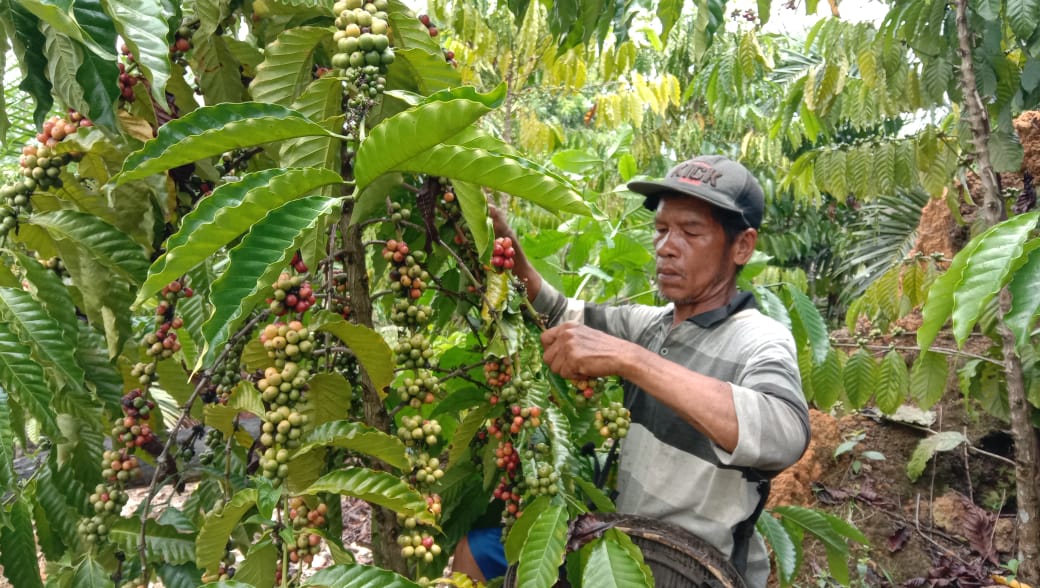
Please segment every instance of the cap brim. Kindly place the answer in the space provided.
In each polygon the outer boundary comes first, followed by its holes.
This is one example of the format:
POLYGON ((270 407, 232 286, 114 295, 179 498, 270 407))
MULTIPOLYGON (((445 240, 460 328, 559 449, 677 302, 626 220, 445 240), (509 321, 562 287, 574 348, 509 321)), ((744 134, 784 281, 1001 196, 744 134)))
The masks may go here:
POLYGON ((744 212, 712 189, 673 179, 667 178, 659 181, 634 181, 627 184, 628 189, 645 196, 643 206, 651 210, 656 210, 661 198, 668 196, 689 196, 699 199, 722 209, 742 214, 744 212))

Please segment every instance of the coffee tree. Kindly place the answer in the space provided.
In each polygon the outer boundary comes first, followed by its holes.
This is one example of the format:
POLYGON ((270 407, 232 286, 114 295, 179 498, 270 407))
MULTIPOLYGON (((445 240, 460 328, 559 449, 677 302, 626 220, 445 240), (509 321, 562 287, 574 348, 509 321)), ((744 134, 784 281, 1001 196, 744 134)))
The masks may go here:
MULTIPOLYGON (((527 159, 480 124, 505 98, 504 86, 485 93, 461 84, 452 56, 438 45, 436 24, 393 0, 340 0, 333 5, 314 2, 179 5, 153 2, 4 3, 2 17, 42 123, 56 103, 69 114, 41 124, 42 132, 23 149, 20 178, 3 187, 0 352, 0 563, 15 586, 42 586, 37 553, 49 560, 48 584, 138 586, 159 579, 169 587, 228 582, 254 586, 300 585, 318 550, 327 547, 334 563, 305 581, 314 585, 414 586, 440 578, 452 547, 495 498, 508 532, 507 550, 523 585, 552 585, 567 554, 568 521, 591 508, 611 505, 589 481, 590 460, 579 448, 623 437, 629 420, 609 382, 563 382, 542 369, 537 341, 540 320, 511 276, 513 244, 492 238, 487 213, 487 194, 502 191, 552 213, 589 214, 576 186, 527 159), (372 504, 374 566, 358 565, 342 543, 341 500, 346 495, 372 504), (142 504, 127 507, 127 487, 137 481, 148 488, 142 504), (155 503, 160 488, 187 495, 182 506, 155 503), (37 461, 27 476, 13 469, 16 449, 37 461)), ((570 572, 594 582, 609 575, 630 586, 649 583, 649 572, 630 540, 612 531, 575 554, 570 572)))

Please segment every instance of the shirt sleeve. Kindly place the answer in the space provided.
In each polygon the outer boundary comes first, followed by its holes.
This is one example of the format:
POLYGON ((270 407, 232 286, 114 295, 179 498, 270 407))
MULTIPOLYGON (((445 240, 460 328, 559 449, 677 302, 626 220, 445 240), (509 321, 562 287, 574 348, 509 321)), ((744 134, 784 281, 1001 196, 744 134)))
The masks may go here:
POLYGON ((542 286, 532 305, 538 312, 547 316, 547 322, 550 327, 567 322, 576 322, 607 333, 613 336, 631 341, 635 341, 638 334, 662 312, 668 309, 639 305, 611 305, 591 303, 566 297, 543 280, 542 286))
POLYGON ((760 345, 752 351, 748 358, 738 383, 731 383, 738 424, 738 442, 732 453, 715 446, 716 455, 724 465, 750 467, 765 471, 779 471, 795 463, 805 451, 810 437, 807 403, 802 392, 795 351, 792 340, 776 339, 760 345))

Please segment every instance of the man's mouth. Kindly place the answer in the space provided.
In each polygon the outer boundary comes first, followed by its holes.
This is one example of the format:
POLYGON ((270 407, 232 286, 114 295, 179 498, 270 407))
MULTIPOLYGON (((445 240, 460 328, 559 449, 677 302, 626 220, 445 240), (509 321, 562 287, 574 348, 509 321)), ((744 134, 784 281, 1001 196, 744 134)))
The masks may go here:
POLYGON ((681 278, 681 274, 678 272, 669 268, 659 267, 656 272, 658 281, 673 281, 681 278))

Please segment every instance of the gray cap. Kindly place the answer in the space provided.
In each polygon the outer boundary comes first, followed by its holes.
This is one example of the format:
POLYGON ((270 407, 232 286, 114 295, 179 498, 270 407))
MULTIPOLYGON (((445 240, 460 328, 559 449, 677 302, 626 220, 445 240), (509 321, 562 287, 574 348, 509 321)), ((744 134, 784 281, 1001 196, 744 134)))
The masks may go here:
POLYGON ((653 181, 634 181, 627 184, 629 190, 645 195, 644 206, 655 211, 661 197, 686 195, 694 197, 720 208, 740 214, 749 227, 757 229, 761 224, 764 207, 764 195, 761 186, 749 170, 739 163, 720 155, 705 155, 692 158, 673 167, 664 179, 653 181))

